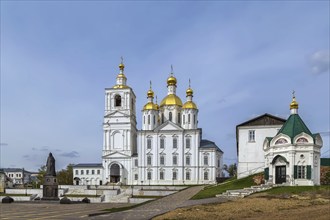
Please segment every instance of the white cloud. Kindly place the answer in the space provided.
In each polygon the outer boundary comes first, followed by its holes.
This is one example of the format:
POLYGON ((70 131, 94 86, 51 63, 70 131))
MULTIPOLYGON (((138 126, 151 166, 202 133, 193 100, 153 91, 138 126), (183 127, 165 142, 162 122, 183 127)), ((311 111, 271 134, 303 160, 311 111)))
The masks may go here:
POLYGON ((310 61, 311 65, 312 73, 316 74, 329 73, 330 60, 329 51, 323 50, 319 50, 311 55, 310 57, 310 61))

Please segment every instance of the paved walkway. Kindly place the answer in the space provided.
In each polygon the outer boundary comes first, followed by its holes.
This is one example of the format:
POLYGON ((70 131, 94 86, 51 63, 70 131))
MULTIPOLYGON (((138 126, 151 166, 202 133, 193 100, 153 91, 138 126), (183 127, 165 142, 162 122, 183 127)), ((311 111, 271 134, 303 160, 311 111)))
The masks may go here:
POLYGON ((201 200, 188 200, 193 196, 199 192, 204 186, 194 186, 196 187, 191 187, 174 194, 154 201, 137 207, 126 211, 97 216, 92 217, 92 219, 104 219, 104 218, 120 220, 132 220, 130 219, 139 220, 148 220, 154 217, 167 212, 175 209, 181 207, 200 204, 220 202, 224 202, 228 200, 224 199, 218 198, 205 199, 201 200))

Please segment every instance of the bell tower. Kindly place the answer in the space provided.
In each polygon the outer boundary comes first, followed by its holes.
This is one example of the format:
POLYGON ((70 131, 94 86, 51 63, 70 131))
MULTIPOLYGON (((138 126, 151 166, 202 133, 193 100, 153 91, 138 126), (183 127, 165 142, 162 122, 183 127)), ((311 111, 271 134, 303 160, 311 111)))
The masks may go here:
POLYGON ((123 60, 119 65, 119 72, 116 78, 116 84, 111 88, 105 88, 105 109, 103 127, 103 146, 102 157, 104 169, 104 182, 122 182, 129 181, 127 174, 131 166, 131 156, 137 153, 137 139, 136 116, 136 109, 135 105, 136 101, 136 97, 132 89, 127 84, 127 79, 124 73, 124 65, 123 60), (112 169, 114 172, 110 173, 112 169), (116 175, 113 175, 115 171, 116 175))

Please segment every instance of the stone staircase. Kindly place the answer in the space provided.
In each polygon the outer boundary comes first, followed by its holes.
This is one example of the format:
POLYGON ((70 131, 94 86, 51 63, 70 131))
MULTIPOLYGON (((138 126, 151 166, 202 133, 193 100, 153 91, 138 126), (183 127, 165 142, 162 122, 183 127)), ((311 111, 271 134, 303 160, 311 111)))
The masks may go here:
POLYGON ((221 194, 216 195, 216 197, 234 198, 243 198, 254 193, 264 191, 272 188, 277 186, 278 185, 268 184, 260 184, 262 185, 252 186, 249 188, 240 189, 236 190, 228 190, 225 192, 221 194))

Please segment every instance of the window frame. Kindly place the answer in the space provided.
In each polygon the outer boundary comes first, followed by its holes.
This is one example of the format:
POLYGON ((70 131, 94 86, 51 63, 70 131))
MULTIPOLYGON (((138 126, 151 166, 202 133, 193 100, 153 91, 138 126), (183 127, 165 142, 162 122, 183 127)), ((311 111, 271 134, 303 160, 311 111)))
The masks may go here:
POLYGON ((255 130, 249 130, 248 133, 248 142, 255 142, 255 130))

